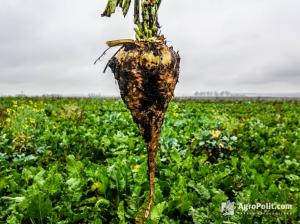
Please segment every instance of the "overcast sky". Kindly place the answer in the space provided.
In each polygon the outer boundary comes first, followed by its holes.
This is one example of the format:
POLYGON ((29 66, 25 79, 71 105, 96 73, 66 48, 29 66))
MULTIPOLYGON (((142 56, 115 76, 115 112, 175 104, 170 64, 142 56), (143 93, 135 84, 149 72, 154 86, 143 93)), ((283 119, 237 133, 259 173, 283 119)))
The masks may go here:
MULTIPOLYGON (((169 44, 179 51, 182 58, 180 78, 176 91, 176 95, 191 95, 196 91, 217 91, 228 90, 232 92, 300 92, 300 0, 163 0, 159 15, 162 32, 167 38, 169 44)), ((109 18, 99 17, 106 4, 105 0, 0 0, 0 94, 84 94, 93 93, 105 95, 119 95, 118 87, 110 71, 103 75, 102 71, 110 57, 117 49, 111 49, 98 65, 93 65, 94 60, 106 49, 105 42, 109 40, 134 37, 131 12, 125 20, 120 11, 109 18)))

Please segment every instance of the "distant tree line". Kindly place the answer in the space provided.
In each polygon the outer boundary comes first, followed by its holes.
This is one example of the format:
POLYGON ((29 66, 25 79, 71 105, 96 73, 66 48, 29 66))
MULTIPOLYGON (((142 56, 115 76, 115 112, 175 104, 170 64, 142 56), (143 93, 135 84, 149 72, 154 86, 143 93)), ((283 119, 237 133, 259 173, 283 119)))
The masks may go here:
POLYGON ((215 91, 200 91, 202 92, 196 91, 194 94, 195 97, 228 97, 239 96, 243 96, 242 94, 232 93, 229 91, 219 91, 221 92, 215 91))

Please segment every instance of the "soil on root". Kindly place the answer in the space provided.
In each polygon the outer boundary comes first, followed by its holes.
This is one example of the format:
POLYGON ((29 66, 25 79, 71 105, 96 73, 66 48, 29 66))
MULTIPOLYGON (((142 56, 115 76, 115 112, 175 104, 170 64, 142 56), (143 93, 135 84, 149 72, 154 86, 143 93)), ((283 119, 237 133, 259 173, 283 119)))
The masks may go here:
POLYGON ((133 43, 125 44, 123 49, 114 57, 110 60, 109 65, 114 74, 119 86, 122 98, 130 111, 135 122, 138 126, 140 130, 144 140, 147 145, 156 142, 163 122, 165 112, 169 103, 173 96, 175 87, 178 81, 180 56, 173 49, 160 42, 156 43, 146 42, 133 43))

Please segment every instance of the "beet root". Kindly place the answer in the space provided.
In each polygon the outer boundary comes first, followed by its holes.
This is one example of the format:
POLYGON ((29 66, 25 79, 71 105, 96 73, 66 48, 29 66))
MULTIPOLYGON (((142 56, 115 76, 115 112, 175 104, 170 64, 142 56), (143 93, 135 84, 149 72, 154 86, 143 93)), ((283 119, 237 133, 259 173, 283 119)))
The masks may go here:
POLYGON ((175 87, 178 81, 179 73, 179 68, 180 58, 178 53, 174 51, 172 47, 168 47, 163 41, 159 42, 136 42, 124 44, 121 50, 109 61, 108 65, 111 69, 118 83, 122 99, 131 113, 134 121, 137 125, 143 138, 148 151, 148 175, 150 186, 150 195, 147 207, 144 213, 144 220, 148 219, 154 200, 154 184, 156 164, 155 159, 159 142, 160 133, 164 118, 165 113, 174 94, 175 87))

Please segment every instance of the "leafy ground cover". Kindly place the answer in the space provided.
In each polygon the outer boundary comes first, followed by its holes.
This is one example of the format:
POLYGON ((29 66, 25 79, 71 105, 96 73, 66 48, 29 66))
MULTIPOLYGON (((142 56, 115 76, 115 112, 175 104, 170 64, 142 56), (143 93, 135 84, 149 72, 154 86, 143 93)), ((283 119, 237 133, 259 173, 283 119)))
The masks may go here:
MULTIPOLYGON (((121 223, 133 223, 136 213, 148 197, 147 168, 147 158, 142 139, 125 106, 120 100, 98 99, 37 98, 20 98, 0 98, 0 223, 121 223)), ((258 102, 252 101, 230 102, 178 101, 171 103, 165 119, 157 161, 158 165, 156 183, 156 203, 148 223, 299 223, 300 214, 300 102, 258 102), (250 204, 271 202, 277 204, 292 204, 292 210, 247 210, 235 209, 234 215, 224 216, 221 212, 221 203, 229 200, 236 203, 250 204)))

